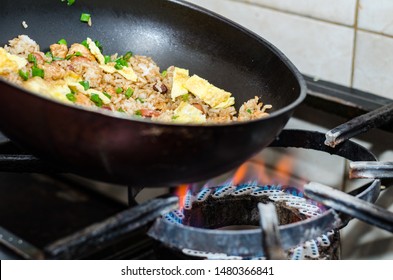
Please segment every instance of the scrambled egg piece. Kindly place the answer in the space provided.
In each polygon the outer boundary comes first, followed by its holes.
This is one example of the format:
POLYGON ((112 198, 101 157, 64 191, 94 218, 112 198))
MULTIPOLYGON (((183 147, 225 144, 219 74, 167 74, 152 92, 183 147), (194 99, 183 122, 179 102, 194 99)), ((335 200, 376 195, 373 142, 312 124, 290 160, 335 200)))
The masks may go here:
POLYGON ((231 97, 231 93, 221 89, 211 84, 206 80, 196 75, 194 75, 185 82, 185 88, 189 90, 193 94, 198 97, 213 108, 227 108, 235 103, 234 97, 231 97))
POLYGON ((64 79, 67 84, 70 83, 77 83, 77 82, 82 80, 82 76, 81 76, 76 73, 72 71, 68 71, 65 76, 64 79))
POLYGON ((66 94, 70 93, 70 90, 68 86, 65 82, 61 81, 46 81, 39 77, 34 77, 27 80, 29 81, 24 82, 24 87, 27 89, 37 93, 40 94, 47 96, 66 103, 72 103, 67 99, 66 94))
POLYGON ((96 45, 94 41, 93 41, 89 38, 88 37, 86 41, 89 47, 90 51, 96 58, 100 64, 104 64, 105 63, 105 59, 100 50, 96 45))
POLYGON ((116 69, 117 72, 121 75, 128 80, 133 81, 133 82, 137 81, 137 76, 131 67, 123 67, 123 69, 119 70, 116 69))
POLYGON ((188 103, 184 102, 181 102, 177 109, 174 112, 174 116, 173 120, 174 122, 183 123, 205 123, 206 121, 206 116, 198 109, 188 103))
POLYGON ((188 93, 188 91, 184 86, 186 82, 190 77, 189 76, 189 70, 184 69, 175 67, 173 74, 173 79, 171 95, 173 101, 176 97, 184 95, 188 93))
POLYGON ((127 67, 125 66, 121 69, 119 70, 114 67, 115 63, 105 64, 105 59, 100 50, 96 45, 94 41, 93 41, 89 38, 88 37, 86 41, 89 47, 90 52, 95 56, 99 63, 99 67, 105 71, 107 73, 113 74, 113 73, 117 72, 121 75, 128 80, 133 81, 133 82, 137 81, 137 76, 131 67, 127 67))
POLYGON ((0 47, 0 74, 4 74, 13 72, 17 72, 17 71, 25 66, 28 62, 27 60, 21 57, 14 55, 8 53, 5 49, 0 47))
POLYGON ((79 82, 70 81, 68 82, 67 83, 68 87, 72 89, 74 91, 80 92, 86 95, 88 95, 90 96, 94 94, 97 94, 103 102, 104 104, 108 104, 111 103, 111 100, 105 95, 100 91, 94 89, 90 89, 86 90, 84 88, 79 82))
POLYGON ((104 70, 104 72, 112 74, 116 72, 117 72, 121 75, 128 80, 133 81, 133 82, 137 81, 137 76, 131 67, 127 67, 125 66, 120 70, 119 70, 114 67, 115 63, 109 63, 111 64, 107 64, 99 65, 100 68, 104 70))

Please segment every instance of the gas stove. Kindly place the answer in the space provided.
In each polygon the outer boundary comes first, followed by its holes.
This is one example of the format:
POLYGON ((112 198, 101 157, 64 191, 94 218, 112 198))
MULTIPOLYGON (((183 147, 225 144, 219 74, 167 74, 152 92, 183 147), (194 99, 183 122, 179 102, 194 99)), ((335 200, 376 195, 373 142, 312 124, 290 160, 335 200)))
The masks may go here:
POLYGON ((0 135, 0 259, 215 259, 258 259, 273 258, 296 259, 367 259, 378 258, 393 259, 392 251, 393 237, 389 232, 356 220, 343 213, 339 213, 304 195, 304 185, 310 181, 319 182, 356 195, 373 204, 379 195, 378 205, 388 210, 392 208, 391 180, 382 180, 382 188, 387 188, 379 196, 380 180, 348 180, 348 159, 374 160, 369 148, 378 158, 389 160, 393 128, 388 125, 359 137, 355 141, 366 147, 365 149, 353 143, 355 149, 338 149, 337 153, 323 144, 322 135, 313 130, 324 132, 354 117, 376 109, 387 103, 385 99, 336 85, 307 78, 309 93, 307 100, 296 112, 286 129, 298 129, 284 131, 272 145, 237 169, 207 181, 175 188, 135 189, 93 181, 70 174, 66 174, 20 149, 0 135), (319 139, 313 147, 311 143, 315 137, 319 139))

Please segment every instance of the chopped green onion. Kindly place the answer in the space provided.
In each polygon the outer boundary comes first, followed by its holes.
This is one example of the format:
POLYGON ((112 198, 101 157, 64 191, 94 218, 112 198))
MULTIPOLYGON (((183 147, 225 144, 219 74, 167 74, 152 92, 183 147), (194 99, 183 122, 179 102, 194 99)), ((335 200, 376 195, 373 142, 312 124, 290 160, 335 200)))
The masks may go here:
POLYGON ((116 111, 123 113, 125 113, 125 111, 121 108, 120 108, 116 111))
POLYGON ((167 70, 163 70, 165 71, 162 71, 161 75, 163 76, 161 77, 166 77, 167 73, 167 70))
POLYGON ((37 61, 35 55, 31 54, 28 55, 28 61, 35 64, 33 65, 36 66, 37 66, 37 61))
POLYGON ((108 63, 111 62, 111 57, 109 55, 105 55, 104 58, 105 60, 104 61, 106 65, 108 63))
POLYGON ((103 51, 103 47, 101 43, 97 40, 94 41, 96 46, 98 47, 101 52, 103 51))
POLYGON ((70 93, 66 94, 67 99, 72 102, 75 103, 76 99, 75 95, 73 93, 70 93))
POLYGON ((115 62, 117 62, 115 63, 122 66, 126 66, 127 68, 128 64, 127 61, 122 57, 118 58, 115 62))
POLYGON ((119 88, 116 88, 116 93, 119 94, 123 92, 123 89, 121 87, 117 87, 119 88))
POLYGON ((103 103, 102 99, 100 98, 98 94, 92 94, 90 100, 94 102, 97 107, 102 107, 103 103))
POLYGON ((189 100, 189 94, 185 94, 183 96, 182 94, 182 99, 185 103, 186 102, 189 100))
POLYGON ((88 40, 85 40, 80 43, 87 48, 88 50, 89 48, 87 41, 88 40))
POLYGON ((88 90, 90 87, 89 82, 87 81, 82 81, 78 83, 81 84, 84 88, 84 90, 88 90))
POLYGON ((140 99, 139 97, 135 99, 141 103, 144 103, 145 101, 141 98, 140 99))
POLYGON ((53 56, 51 52, 49 51, 45 53, 45 56, 49 58, 52 58, 53 56))
POLYGON ((175 120, 180 116, 173 116, 172 119, 175 120))
POLYGON ((52 60, 54 61, 58 61, 65 60, 63 58, 57 57, 53 57, 52 60))
POLYGON ((105 92, 102 93, 108 98, 111 99, 111 95, 105 92))
POLYGON ((21 70, 19 70, 19 76, 25 81, 27 81, 29 77, 29 72, 25 71, 27 72, 25 72, 21 70))
POLYGON ((247 112, 250 114, 252 114, 252 110, 251 109, 247 109, 247 112))
POLYGON ((134 91, 132 88, 128 88, 125 93, 125 97, 128 99, 133 95, 134 91))
POLYGON ((124 60, 127 61, 132 57, 133 53, 130 51, 128 51, 123 57, 124 60))
POLYGON ((91 17, 91 15, 86 13, 82 13, 80 19, 81 22, 85 22, 88 23, 91 17))
POLYGON ((75 56, 76 57, 82 56, 82 53, 78 51, 74 53, 66 56, 66 60, 68 60, 75 56))
POLYGON ((135 115, 138 116, 142 116, 141 110, 137 110, 136 112, 135 110, 135 115))
POLYGON ((115 69, 120 70, 122 70, 124 66, 120 65, 121 64, 117 64, 113 67, 115 67, 115 69))
POLYGON ((44 70, 39 68, 35 66, 33 66, 32 69, 32 76, 35 77, 39 77, 44 78, 44 70))
POLYGON ((75 2, 75 0, 67 0, 67 5, 70 6, 74 4, 75 2))
POLYGON ((58 42, 58 44, 65 45, 67 45, 67 41, 64 39, 60 39, 58 42))

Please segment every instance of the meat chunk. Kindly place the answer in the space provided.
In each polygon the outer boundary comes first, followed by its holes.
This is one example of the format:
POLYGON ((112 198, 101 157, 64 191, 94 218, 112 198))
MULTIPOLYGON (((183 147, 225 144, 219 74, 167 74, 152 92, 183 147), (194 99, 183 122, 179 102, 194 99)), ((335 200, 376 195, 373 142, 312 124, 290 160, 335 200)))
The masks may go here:
POLYGON ((45 71, 45 79, 50 80, 56 80, 63 79, 66 73, 66 70, 57 62, 53 62, 49 64, 44 64, 43 67, 45 71))
POLYGON ((68 52, 68 55, 70 55, 74 54, 78 52, 84 57, 90 60, 91 61, 96 61, 96 60, 94 56, 90 51, 90 50, 83 45, 78 43, 72 44, 68 52))
POLYGON ((50 45, 50 50, 52 54, 53 58, 54 57, 65 59, 67 55, 68 51, 68 49, 67 45, 61 44, 54 44, 50 45))

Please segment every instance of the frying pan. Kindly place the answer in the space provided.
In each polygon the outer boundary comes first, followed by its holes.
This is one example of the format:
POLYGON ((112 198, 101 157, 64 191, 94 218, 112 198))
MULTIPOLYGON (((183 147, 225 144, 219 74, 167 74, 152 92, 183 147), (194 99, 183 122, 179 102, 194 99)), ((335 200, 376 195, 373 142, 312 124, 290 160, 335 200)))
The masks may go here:
POLYGON ((217 86, 233 93, 237 110, 242 103, 255 96, 261 96, 264 104, 272 104, 273 108, 269 117, 247 122, 210 125, 184 125, 153 122, 147 119, 124 117, 116 113, 95 109, 83 109, 70 106, 31 93, 4 81, 0 81, 0 130, 9 138, 27 150, 57 166, 87 177, 104 181, 144 187, 163 186, 173 186, 182 183, 197 182, 223 173, 239 165, 269 144, 282 129, 296 108, 306 96, 306 87, 302 76, 285 56, 275 47, 263 39, 230 21, 196 6, 180 1, 147 0, 141 1, 127 0, 77 0, 72 7, 61 1, 47 0, 32 1, 26 0, 2 0, 0 12, 0 42, 2 46, 17 35, 25 34, 36 41, 44 51, 51 44, 64 37, 69 43, 80 42, 89 37, 102 43, 105 54, 124 53, 130 50, 137 54, 151 56, 163 70, 172 65, 189 69, 191 73, 198 74, 217 86), (91 27, 79 20, 81 13, 91 13, 92 21, 91 27), (22 21, 27 22, 28 28, 23 28, 22 21))

